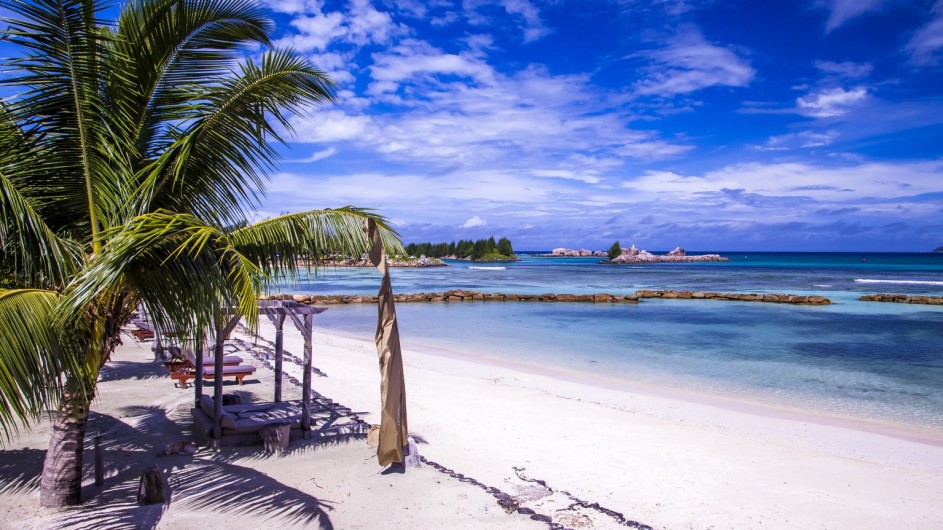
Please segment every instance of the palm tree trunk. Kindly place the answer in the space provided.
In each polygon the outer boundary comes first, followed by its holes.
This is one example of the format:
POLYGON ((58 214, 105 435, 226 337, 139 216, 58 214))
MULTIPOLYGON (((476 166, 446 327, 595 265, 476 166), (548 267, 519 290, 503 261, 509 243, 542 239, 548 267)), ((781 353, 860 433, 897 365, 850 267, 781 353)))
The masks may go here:
POLYGON ((40 486, 40 497, 41 505, 47 507, 59 507, 81 504, 82 462, 84 441, 92 395, 80 392, 70 392, 64 396, 53 422, 53 431, 45 459, 40 486))

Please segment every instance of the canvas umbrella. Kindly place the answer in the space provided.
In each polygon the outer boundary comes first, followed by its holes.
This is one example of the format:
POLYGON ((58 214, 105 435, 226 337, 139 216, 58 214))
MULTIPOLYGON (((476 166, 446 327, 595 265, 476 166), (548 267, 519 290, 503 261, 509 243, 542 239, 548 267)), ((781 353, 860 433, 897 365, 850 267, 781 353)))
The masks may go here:
POLYGON ((378 295, 378 319, 375 339, 378 353, 381 376, 381 420, 377 453, 379 464, 383 467, 395 462, 402 464, 408 435, 404 377, 399 336, 390 276, 384 248, 377 226, 372 219, 367 219, 368 236, 373 242, 369 255, 371 262, 383 275, 382 283, 378 295))

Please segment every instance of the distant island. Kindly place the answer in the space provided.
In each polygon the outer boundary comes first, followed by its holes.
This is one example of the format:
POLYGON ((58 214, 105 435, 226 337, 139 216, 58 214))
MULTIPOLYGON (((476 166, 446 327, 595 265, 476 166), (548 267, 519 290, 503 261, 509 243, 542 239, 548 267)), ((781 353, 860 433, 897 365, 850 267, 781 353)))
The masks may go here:
MULTIPOLYGON (((420 258, 406 257, 388 257, 387 264, 389 267, 400 268, 409 268, 442 267, 448 265, 440 259, 421 257, 420 258)), ((348 257, 336 258, 318 261, 317 266, 322 267, 326 266, 331 267, 356 267, 371 268, 375 266, 365 257, 357 259, 348 257)))
POLYGON ((936 253, 943 253, 943 246, 941 246, 936 248, 931 252, 936 253))
POLYGON ((461 260, 477 262, 503 262, 520 261, 514 252, 511 241, 503 237, 496 241, 493 236, 487 239, 480 239, 476 241, 466 240, 455 241, 448 243, 411 243, 405 246, 405 250, 410 259, 442 259, 461 260))
POLYGON ((688 256, 684 250, 678 247, 664 255, 656 255, 644 250, 638 249, 633 245, 627 249, 621 249, 617 241, 607 253, 610 259, 601 261, 600 263, 609 264, 666 263, 709 262, 728 262, 728 258, 715 254, 709 254, 688 256))
POLYGON ((688 256, 684 250, 678 247, 664 255, 658 255, 636 248, 634 244, 630 248, 622 249, 618 241, 612 245, 608 251, 595 251, 584 249, 577 250, 565 248, 556 248, 548 254, 538 254, 544 257, 608 257, 609 259, 599 262, 605 264, 668 263, 697 262, 727 262, 728 258, 715 254, 711 254, 688 256))

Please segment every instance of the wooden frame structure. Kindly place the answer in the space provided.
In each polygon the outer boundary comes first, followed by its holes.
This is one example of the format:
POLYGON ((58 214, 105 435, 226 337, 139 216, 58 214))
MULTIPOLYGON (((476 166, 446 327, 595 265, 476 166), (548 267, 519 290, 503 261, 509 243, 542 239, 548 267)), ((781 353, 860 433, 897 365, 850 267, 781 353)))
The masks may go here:
MULTIPOLYGON (((275 348, 275 381, 274 402, 282 402, 283 358, 283 326, 286 318, 290 318, 295 327, 302 333, 304 341, 302 391, 302 417, 301 422, 304 439, 310 439, 311 417, 312 353, 313 316, 328 310, 323 307, 313 307, 289 300, 259 300, 259 313, 268 317, 276 327, 275 348)), ((227 322, 220 319, 215 330, 214 359, 216 373, 223 373, 224 342, 239 322, 241 315, 236 315, 227 322)), ((216 377, 213 381, 214 392, 213 439, 214 446, 218 446, 222 436, 221 418, 222 418, 223 377, 216 377)), ((195 381, 195 402, 198 409, 200 397, 203 393, 203 378, 197 377, 195 381)), ((196 373, 202 373, 202 355, 196 355, 196 373)))

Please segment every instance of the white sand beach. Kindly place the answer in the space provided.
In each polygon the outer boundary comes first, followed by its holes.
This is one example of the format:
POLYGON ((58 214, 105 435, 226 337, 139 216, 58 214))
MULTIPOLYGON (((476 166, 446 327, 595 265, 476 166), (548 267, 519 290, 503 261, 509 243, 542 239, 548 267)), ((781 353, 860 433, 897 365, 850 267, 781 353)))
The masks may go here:
MULTIPOLYGON (((45 422, 0 449, 1 528, 273 528, 548 528, 548 524, 518 512, 508 513, 483 486, 511 494, 520 506, 567 528, 624 528, 633 521, 656 528, 934 529, 943 527, 943 433, 882 433, 879 428, 667 389, 595 379, 455 352, 419 351, 403 338, 409 425, 423 457, 470 478, 463 482, 429 464, 385 474, 362 435, 344 435, 348 417, 318 415, 320 432, 311 442, 294 442, 285 456, 267 456, 260 447, 201 451, 195 456, 157 456, 166 443, 193 438, 189 409, 194 391, 175 388, 162 365, 155 361, 149 345, 126 337, 103 374, 90 424, 86 455, 85 504, 62 512, 39 507, 38 481, 49 432, 45 422), (167 481, 169 503, 138 507, 134 499, 140 473, 148 465, 158 465, 167 481), (93 486, 91 436, 100 431, 104 440, 107 476, 104 487, 93 486)), ((328 376, 314 378, 314 389, 369 421, 378 423, 379 377, 373 337, 345 337, 315 328, 314 365, 328 376)), ((257 401, 272 399, 273 373, 256 359, 242 356, 260 368, 241 387, 227 381, 224 391, 257 401)), ((285 349, 294 355, 303 352, 300 335, 286 325, 285 349)), ((286 382, 286 399, 300 396, 299 386, 286 382)), ((274 328, 263 322, 261 335, 271 341, 274 328)), ((286 362, 286 372, 300 378, 299 367, 286 362)))

